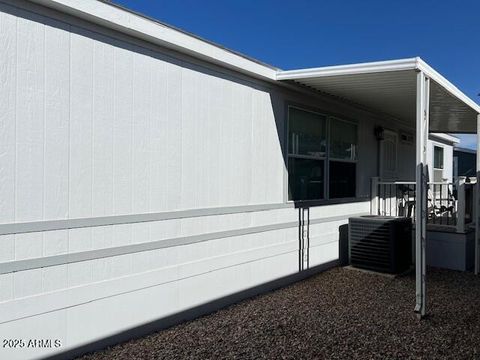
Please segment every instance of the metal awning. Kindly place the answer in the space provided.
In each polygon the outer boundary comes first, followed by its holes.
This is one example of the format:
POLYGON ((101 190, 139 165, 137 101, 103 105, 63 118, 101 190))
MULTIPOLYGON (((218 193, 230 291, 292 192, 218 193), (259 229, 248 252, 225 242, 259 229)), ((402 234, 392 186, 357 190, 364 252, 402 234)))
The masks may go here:
POLYGON ((283 71, 277 72, 277 81, 293 81, 314 89, 367 107, 373 110, 390 115, 405 122, 415 124, 416 111, 417 73, 421 71, 430 79, 430 132, 463 133, 477 133, 477 116, 480 112, 480 106, 468 97, 440 74, 419 58, 407 59, 306 69, 283 71))
POLYGON ((475 274, 480 273, 480 170, 480 110, 480 106, 468 97, 441 75, 419 58, 409 59, 286 71, 277 72, 277 81, 293 81, 327 94, 332 95, 391 116, 416 127, 416 181, 415 224, 416 312, 420 318, 426 315, 426 247, 427 193, 428 185, 427 144, 429 132, 454 133, 477 133, 477 177, 475 207, 476 211, 475 232, 475 274))

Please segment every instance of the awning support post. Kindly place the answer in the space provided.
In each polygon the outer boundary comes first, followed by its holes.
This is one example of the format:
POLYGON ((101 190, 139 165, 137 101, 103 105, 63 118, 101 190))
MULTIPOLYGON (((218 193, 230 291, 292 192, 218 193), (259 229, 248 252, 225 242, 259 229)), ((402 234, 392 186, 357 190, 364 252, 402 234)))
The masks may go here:
POLYGON ((428 180, 427 157, 427 145, 429 129, 429 101, 430 79, 421 71, 417 73, 416 114, 416 179, 415 244, 416 290, 416 302, 415 311, 420 319, 426 315, 426 235, 427 213, 427 184, 428 180))
POLYGON ((475 274, 478 275, 480 271, 480 247, 479 243, 480 239, 480 181, 480 113, 477 116, 477 142, 476 165, 476 188, 475 195, 476 193, 475 204, 475 214, 476 216, 475 223, 475 274))

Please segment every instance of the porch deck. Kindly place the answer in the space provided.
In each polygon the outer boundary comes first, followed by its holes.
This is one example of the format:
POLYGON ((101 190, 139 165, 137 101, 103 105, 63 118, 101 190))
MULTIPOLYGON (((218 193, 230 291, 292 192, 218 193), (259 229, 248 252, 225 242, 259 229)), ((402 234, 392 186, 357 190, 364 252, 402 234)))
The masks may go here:
POLYGON ((480 282, 473 274, 430 268, 428 272, 428 306, 431 316, 419 322, 413 312, 415 281, 414 274, 393 279, 378 275, 340 268, 335 268, 293 285, 246 301, 193 321, 83 357, 83 360, 111 359, 202 358, 317 358, 340 359, 441 358, 470 359, 478 357, 480 353, 480 282))
MULTIPOLYGON (((474 207, 475 187, 476 179, 468 179, 464 177, 460 177, 458 181, 454 183, 444 182, 428 182, 427 196, 426 219, 427 229, 436 231, 466 233, 473 230, 475 226, 474 220, 475 216, 474 211, 474 207)), ((410 217, 414 223, 415 221, 416 186, 414 182, 390 181, 381 181, 377 178, 371 178, 371 184, 370 213, 374 215, 410 217)))

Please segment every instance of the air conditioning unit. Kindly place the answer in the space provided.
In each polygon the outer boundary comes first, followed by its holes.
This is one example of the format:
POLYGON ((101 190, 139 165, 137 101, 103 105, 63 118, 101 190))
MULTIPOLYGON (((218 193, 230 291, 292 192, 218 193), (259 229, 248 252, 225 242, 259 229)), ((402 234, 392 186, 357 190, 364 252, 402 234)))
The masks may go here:
POLYGON ((370 216, 353 217, 349 219, 349 252, 350 264, 355 267, 387 273, 396 274, 403 272, 409 269, 411 262, 412 232, 412 223, 410 218, 368 215, 370 216))

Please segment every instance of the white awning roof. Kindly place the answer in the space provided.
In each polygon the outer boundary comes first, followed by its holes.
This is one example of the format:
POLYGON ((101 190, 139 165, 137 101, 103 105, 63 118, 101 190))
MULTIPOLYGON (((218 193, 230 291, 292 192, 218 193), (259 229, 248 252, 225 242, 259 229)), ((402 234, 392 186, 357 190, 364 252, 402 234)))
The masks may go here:
POLYGON ((293 81, 325 93, 345 99, 383 113, 391 115, 402 120, 414 123, 416 115, 416 73, 421 70, 431 79, 430 92, 430 132, 477 133, 477 116, 480 112, 480 106, 468 97, 440 74, 419 58, 406 59, 367 63, 285 71, 277 71, 277 81, 293 81))

